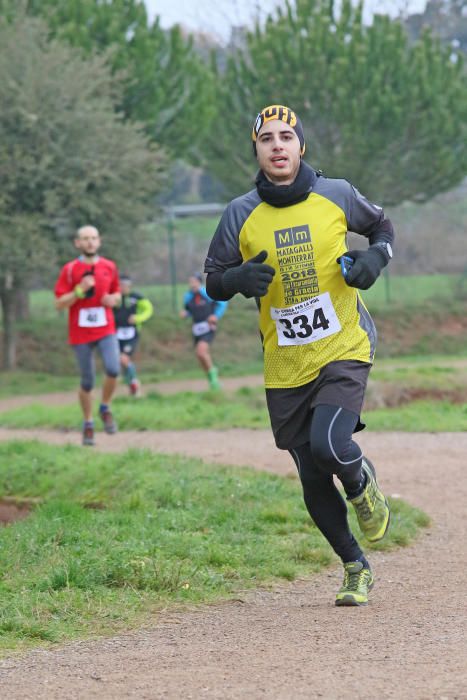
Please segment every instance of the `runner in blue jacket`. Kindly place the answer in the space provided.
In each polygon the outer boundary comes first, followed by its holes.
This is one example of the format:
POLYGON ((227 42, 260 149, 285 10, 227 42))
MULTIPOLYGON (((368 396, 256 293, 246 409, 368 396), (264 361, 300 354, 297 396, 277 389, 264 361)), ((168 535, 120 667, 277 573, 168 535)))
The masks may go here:
POLYGON ((195 273, 189 277, 189 290, 184 294, 183 308, 179 315, 183 318, 190 317, 192 322, 192 333, 196 356, 202 368, 206 372, 211 390, 216 390, 220 388, 218 377, 218 368, 214 366, 210 351, 210 346, 215 336, 218 321, 224 314, 228 305, 227 301, 214 301, 209 297, 203 284, 203 277, 201 273, 195 273))

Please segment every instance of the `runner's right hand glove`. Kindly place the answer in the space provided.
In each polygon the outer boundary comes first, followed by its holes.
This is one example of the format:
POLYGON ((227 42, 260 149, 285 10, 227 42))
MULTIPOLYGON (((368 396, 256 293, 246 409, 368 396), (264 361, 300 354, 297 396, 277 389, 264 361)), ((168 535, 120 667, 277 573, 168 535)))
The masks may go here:
POLYGON ((236 267, 230 268, 222 275, 222 285, 226 293, 232 295, 238 292, 248 298, 253 297, 261 297, 266 295, 270 284, 275 274, 274 268, 264 263, 267 256, 267 251, 262 250, 259 254, 236 267))

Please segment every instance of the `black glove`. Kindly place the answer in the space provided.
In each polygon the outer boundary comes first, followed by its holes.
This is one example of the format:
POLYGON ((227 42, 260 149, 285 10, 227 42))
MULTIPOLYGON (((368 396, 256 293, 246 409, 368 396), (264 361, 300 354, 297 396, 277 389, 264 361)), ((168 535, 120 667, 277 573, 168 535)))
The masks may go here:
MULTIPOLYGON (((371 246, 366 250, 353 250, 345 253, 346 256, 352 258, 354 262, 351 268, 346 272, 345 281, 349 286, 364 290, 370 288, 374 283, 380 274, 382 269, 387 265, 388 259, 380 246, 371 246)), ((340 257, 336 261, 340 263, 340 257)))
POLYGON ((257 255, 239 266, 228 269, 222 276, 222 287, 226 293, 233 296, 235 293, 240 292, 247 298, 254 297, 261 297, 266 295, 269 286, 275 274, 275 269, 266 264, 262 264, 267 257, 267 251, 263 250, 257 255))

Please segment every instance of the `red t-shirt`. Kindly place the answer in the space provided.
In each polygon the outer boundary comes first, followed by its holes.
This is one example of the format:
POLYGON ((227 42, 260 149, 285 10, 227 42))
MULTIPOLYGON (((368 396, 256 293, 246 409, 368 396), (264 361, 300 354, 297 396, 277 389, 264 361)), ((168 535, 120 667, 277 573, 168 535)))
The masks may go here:
POLYGON ((93 342, 115 332, 115 325, 113 312, 111 308, 102 306, 100 301, 103 295, 120 291, 120 286, 117 265, 112 261, 100 256, 93 265, 83 261, 79 258, 65 264, 60 273, 54 289, 55 296, 59 297, 66 293, 70 292, 79 284, 84 273, 93 271, 95 282, 95 290, 92 298, 77 299, 69 309, 69 343, 73 345, 83 343, 93 342))

